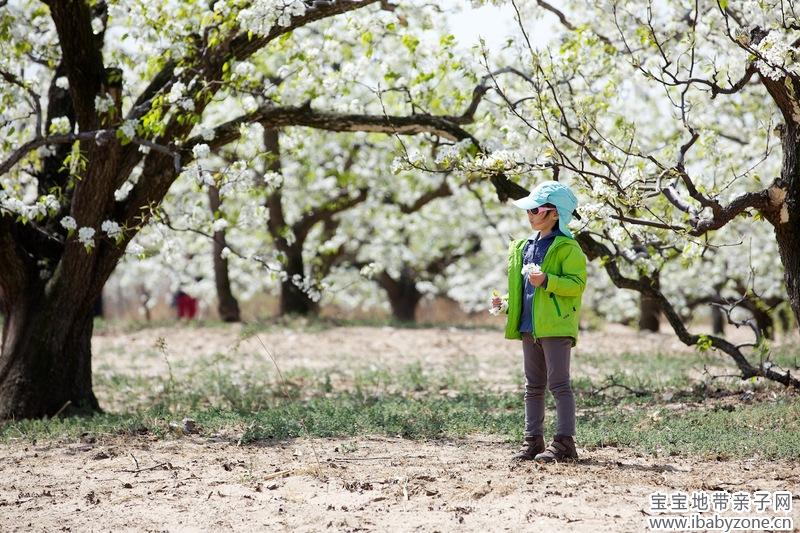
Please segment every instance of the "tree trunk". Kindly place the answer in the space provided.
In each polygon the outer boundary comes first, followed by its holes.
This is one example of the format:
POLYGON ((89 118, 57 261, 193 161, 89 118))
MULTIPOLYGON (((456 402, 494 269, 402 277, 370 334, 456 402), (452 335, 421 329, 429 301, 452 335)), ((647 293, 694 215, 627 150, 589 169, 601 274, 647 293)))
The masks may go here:
MULTIPOLYGON (((777 243, 784 271, 784 280, 790 306, 794 314, 796 324, 800 323, 800 169, 799 167, 796 176, 788 185, 786 201, 774 224, 777 243)), ((794 152, 793 159, 797 159, 800 155, 794 152)), ((800 160, 794 163, 800 167, 800 160)), ((800 146, 796 146, 795 151, 800 150, 800 146)), ((786 150, 786 142, 783 149, 786 150)))
POLYGON ((791 312, 786 306, 782 306, 778 308, 777 314, 778 320, 781 326, 781 332, 784 334, 788 333, 792 328, 792 319, 791 312))
POLYGON ((41 289, 7 306, 7 313, 3 328, 3 342, 0 354, 0 419, 37 418, 54 415, 65 410, 72 412, 99 410, 99 405, 92 389, 91 360, 91 339, 93 326, 92 305, 94 298, 88 299, 89 304, 76 304, 69 296, 60 301, 48 301, 41 289))
POLYGON ((281 283, 280 315, 291 314, 301 315, 305 316, 318 314, 319 309, 318 304, 311 299, 308 294, 299 287, 293 282, 293 278, 304 279, 305 277, 302 250, 297 247, 290 247, 286 253, 286 263, 285 268, 287 276, 286 280, 281 283))
POLYGON ((390 277, 385 271, 378 277, 377 281, 387 293, 392 311, 393 319, 400 322, 414 323, 416 320, 416 310, 422 295, 417 289, 416 284, 417 279, 414 270, 409 268, 404 268, 401 273, 400 278, 396 280, 390 277))
POLYGON ((640 294, 640 315, 638 323, 639 330, 646 330, 658 333, 660 325, 660 308, 658 302, 654 299, 644 294, 640 294))
POLYGON ((416 322, 416 310, 421 296, 412 285, 411 287, 404 287, 404 290, 399 297, 390 298, 390 303, 392 310, 393 319, 399 322, 405 322, 412 323, 416 322))
MULTIPOLYGON (((216 289, 218 300, 218 312, 221 319, 225 322, 241 322, 239 303, 232 293, 227 259, 222 257, 222 251, 227 247, 225 229, 214 232, 213 241, 213 259, 216 289)), ((211 184, 208 189, 209 203, 212 214, 218 213, 221 205, 218 188, 211 184)))
POLYGON ((784 272, 785 285, 790 306, 794 314, 796 323, 800 325, 800 141, 800 124, 795 120, 797 101, 792 87, 797 87, 800 80, 795 76, 775 81, 768 77, 761 77, 760 80, 765 86, 783 114, 785 121, 781 126, 781 143, 783 154, 781 177, 770 188, 770 200, 774 211, 766 213, 766 217, 775 229, 775 235, 784 272))
POLYGON ((716 335, 724 335, 725 331, 725 323, 726 321, 725 316, 721 309, 717 305, 712 305, 711 310, 712 332, 716 335))

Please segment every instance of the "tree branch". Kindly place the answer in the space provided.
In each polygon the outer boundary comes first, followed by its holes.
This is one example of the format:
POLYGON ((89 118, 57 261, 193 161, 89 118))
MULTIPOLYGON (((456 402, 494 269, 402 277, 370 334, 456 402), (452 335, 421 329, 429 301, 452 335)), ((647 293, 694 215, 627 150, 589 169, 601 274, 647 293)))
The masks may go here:
POLYGON ((722 338, 714 335, 703 336, 689 333, 681 318, 667 298, 645 277, 638 279, 628 278, 622 275, 617 264, 616 256, 607 246, 596 240, 586 232, 576 234, 576 239, 590 261, 600 257, 605 260, 604 267, 615 286, 636 291, 653 299, 665 315, 679 339, 688 346, 698 345, 702 341, 709 342, 711 347, 717 348, 730 356, 740 370, 742 379, 761 376, 800 389, 800 381, 789 374, 781 374, 762 364, 758 368, 752 365, 737 346, 722 338))
POLYGON ((104 79, 104 67, 101 49, 92 29, 92 10, 84 0, 49 0, 50 12, 58 34, 63 61, 69 83, 69 89, 80 131, 88 131, 96 128, 97 122, 94 100, 99 93, 104 79))
POLYGON ((302 15, 291 18, 287 26, 273 26, 267 35, 251 38, 246 31, 232 39, 230 48, 232 56, 238 60, 245 59, 277 38, 307 24, 343 13, 356 10, 381 1, 382 0, 315 0, 311 2, 305 2, 311 6, 302 15))
POLYGON ((0 175, 4 175, 29 153, 36 148, 50 144, 70 144, 78 140, 97 140, 99 144, 114 138, 115 129, 100 129, 102 130, 85 131, 75 134, 56 135, 47 137, 37 137, 27 142, 14 151, 7 159, 0 164, 0 175))
MULTIPOLYGON (((314 110, 308 105, 296 107, 278 107, 268 104, 253 112, 222 124, 216 128, 214 138, 206 143, 214 150, 221 147, 239 138, 241 124, 261 123, 266 129, 274 129, 292 126, 302 126, 329 131, 346 132, 354 132, 359 131, 406 135, 415 135, 421 133, 432 133, 451 140, 469 139, 471 135, 461 128, 453 117, 422 114, 414 114, 407 116, 387 116, 363 114, 353 114, 319 111, 314 110)), ((206 142, 199 135, 187 140, 183 149, 185 161, 195 145, 206 142)))
POLYGON ((307 213, 298 221, 293 225, 293 231, 298 242, 303 242, 312 228, 318 223, 323 221, 330 220, 334 215, 351 208, 363 202, 367 199, 368 189, 362 187, 355 197, 350 196, 350 191, 344 191, 327 203, 307 213))
POLYGON ((453 192, 446 180, 443 180, 439 186, 424 193, 411 203, 405 203, 391 202, 399 207, 402 214, 410 214, 418 211, 435 199, 450 196, 453 192))

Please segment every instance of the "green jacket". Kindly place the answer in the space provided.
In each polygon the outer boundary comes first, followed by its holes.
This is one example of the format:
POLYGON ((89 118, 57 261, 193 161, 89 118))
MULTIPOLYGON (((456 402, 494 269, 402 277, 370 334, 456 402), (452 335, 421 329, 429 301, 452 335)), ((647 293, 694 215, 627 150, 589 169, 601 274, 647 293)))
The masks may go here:
MULTIPOLYGON (((558 235, 550 246, 540 266, 543 272, 547 274, 546 287, 537 287, 534 292, 533 307, 533 334, 534 338, 562 336, 573 337, 573 347, 577 343, 581 297, 586 284, 586 258, 577 242, 569 237, 558 235)), ((519 325, 522 309, 523 280, 522 275, 522 252, 527 239, 521 239, 511 243, 509 250, 508 267, 508 318, 505 331, 505 339, 521 339, 519 325)))

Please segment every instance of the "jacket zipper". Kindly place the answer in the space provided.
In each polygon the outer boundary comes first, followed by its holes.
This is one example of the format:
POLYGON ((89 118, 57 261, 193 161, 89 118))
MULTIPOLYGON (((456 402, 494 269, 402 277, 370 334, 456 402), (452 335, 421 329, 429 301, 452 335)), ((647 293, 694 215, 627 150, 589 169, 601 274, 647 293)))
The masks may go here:
MULTIPOLYGON (((554 249, 555 242, 553 242, 546 253, 542 260, 541 267, 544 267, 547 258, 554 249)), ((532 309, 532 313, 531 334, 534 339, 536 339, 535 330, 535 321, 536 315, 534 314, 532 309)), ((560 318, 561 314, 558 304, 555 299, 555 295, 551 292, 550 295, 553 299, 556 304, 557 313, 560 318)), ((533 301, 531 305, 533 306, 535 301, 535 296, 536 288, 534 288, 534 297, 533 301)))

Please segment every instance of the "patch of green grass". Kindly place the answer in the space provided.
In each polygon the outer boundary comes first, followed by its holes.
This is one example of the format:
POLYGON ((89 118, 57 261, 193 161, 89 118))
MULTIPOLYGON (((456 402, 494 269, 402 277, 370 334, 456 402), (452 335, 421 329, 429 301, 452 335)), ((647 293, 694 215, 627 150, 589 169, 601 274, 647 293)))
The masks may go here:
POLYGON ((220 320, 201 320, 181 321, 177 319, 137 320, 108 320, 101 318, 95 318, 93 332, 100 335, 116 333, 132 333, 149 329, 162 328, 219 328, 230 327, 230 324, 220 320))
MULTIPOLYGON (((146 432, 166 439, 175 435, 168 425, 185 417, 195 418, 206 437, 218 432, 244 442, 301 437, 354 437, 367 434, 399 435, 411 439, 456 438, 475 433, 500 435, 510 442, 521 440, 523 428, 522 375, 513 391, 501 390, 475 379, 474 369, 455 365, 445 374, 432 373, 421 364, 353 370, 342 368, 331 371, 297 368, 285 371, 281 380, 270 361, 259 367, 240 367, 232 355, 218 354, 189 364, 173 366, 170 374, 156 378, 116 373, 109 367, 95 373, 95 388, 101 403, 114 411, 92 416, 13 422, 0 426, 0 442, 15 439, 38 440, 71 439, 85 435, 134 435, 146 432)), ((609 372, 594 380, 578 374, 572 381, 579 413, 577 427, 579 445, 588 448, 613 445, 629 447, 650 453, 711 454, 733 457, 800 458, 800 397, 773 384, 742 382, 734 377, 726 381, 700 381, 687 375, 686 368, 663 355, 597 358, 598 366, 609 372), (744 389, 756 391, 756 401, 736 403, 730 393, 744 389)), ((547 392, 547 436, 554 433, 554 401, 547 392)), ((672 356, 685 363, 684 355, 672 356)))
MULTIPOLYGON (((453 328, 464 331, 476 331, 481 330, 498 331, 498 325, 480 324, 456 324, 433 322, 403 322, 385 318, 344 319, 329 317, 287 315, 270 318, 263 318, 242 324, 241 337, 248 337, 261 332, 290 329, 306 333, 319 332, 342 327, 357 327, 410 329, 453 328)), ((149 329, 164 328, 226 328, 232 325, 217 319, 182 321, 177 319, 135 320, 108 320, 101 318, 94 318, 94 334, 131 333, 149 329)), ((3 319, 0 315, 0 326, 3 319)))
POLYGON ((631 411, 607 412, 602 411, 579 418, 579 437, 584 446, 632 446, 648 452, 687 455, 702 454, 733 458, 744 458, 758 455, 764 458, 800 458, 800 400, 795 396, 775 402, 750 403, 733 406, 691 409, 677 413, 661 407, 647 408, 631 411))
MULTIPOLYGON (((466 393, 451 397, 428 395, 413 397, 399 394, 383 395, 367 395, 343 392, 330 396, 296 400, 278 398, 256 411, 238 411, 225 408, 205 408, 177 413, 154 407, 133 413, 117 414, 110 413, 91 416, 12 422, 0 428, 0 440, 20 438, 28 440, 69 439, 88 434, 96 436, 150 434, 165 438, 170 436, 169 422, 188 416, 197 421, 203 434, 211 435, 220 431, 244 442, 301 437, 335 437, 383 434, 413 439, 456 438, 475 433, 501 435, 511 442, 521 439, 523 416, 520 394, 494 394, 466 393)), ((800 458, 800 400, 789 397, 770 403, 745 404, 723 409, 704 408, 675 412, 656 405, 634 409, 603 409, 580 415, 577 422, 577 440, 583 448, 610 446, 629 447, 650 453, 692 455, 698 454, 742 458, 758 455, 764 458, 800 458)), ((551 436, 554 430, 551 412, 548 418, 547 434, 551 436)))

